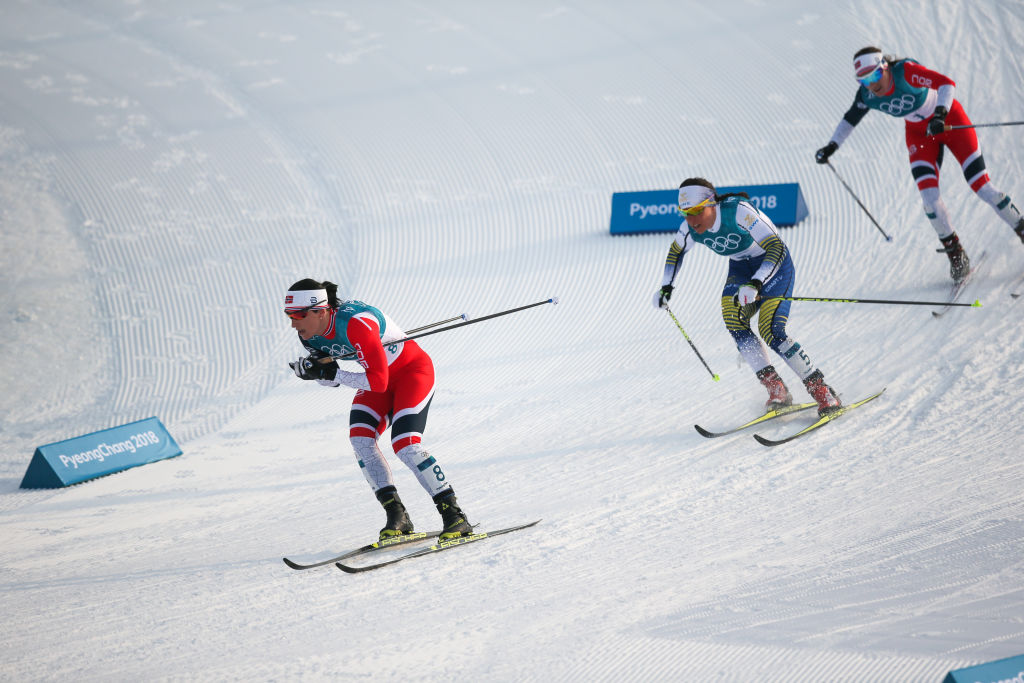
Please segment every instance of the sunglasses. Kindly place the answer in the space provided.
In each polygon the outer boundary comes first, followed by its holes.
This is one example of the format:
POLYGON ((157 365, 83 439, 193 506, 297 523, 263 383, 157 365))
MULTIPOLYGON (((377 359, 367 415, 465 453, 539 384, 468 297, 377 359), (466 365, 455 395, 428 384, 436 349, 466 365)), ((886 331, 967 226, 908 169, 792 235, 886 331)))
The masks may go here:
POLYGON ((681 214, 689 216, 695 216, 700 214, 709 206, 714 205, 713 198, 710 197, 691 207, 685 208, 680 205, 678 209, 681 214))
POLYGON ((285 309, 285 315, 289 318, 295 320, 301 320, 305 318, 312 309, 325 303, 324 301, 320 301, 304 308, 294 309, 285 309))
POLYGON ((884 66, 880 63, 877 68, 865 77, 859 78, 857 79, 860 84, 866 87, 877 82, 882 78, 884 71, 884 66))

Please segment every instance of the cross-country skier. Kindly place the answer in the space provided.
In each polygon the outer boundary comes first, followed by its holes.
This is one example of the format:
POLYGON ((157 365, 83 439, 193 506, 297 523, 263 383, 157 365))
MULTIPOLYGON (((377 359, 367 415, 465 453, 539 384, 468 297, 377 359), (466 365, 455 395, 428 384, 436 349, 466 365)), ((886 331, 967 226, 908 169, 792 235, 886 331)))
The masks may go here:
POLYGON ((338 301, 336 284, 304 278, 291 286, 285 297, 285 311, 308 354, 288 364, 301 380, 314 380, 328 388, 343 385, 356 389, 349 417, 349 437, 362 471, 387 515, 387 522, 380 532, 380 539, 411 533, 413 525, 395 487, 390 467, 378 446, 378 440, 390 423, 392 448, 400 460, 410 468, 434 502, 442 518, 442 539, 471 534, 472 528, 457 501, 452 487, 440 465, 420 444, 434 390, 434 369, 430 357, 415 341, 395 342, 405 336, 403 330, 377 308, 358 301, 338 301), (364 368, 365 372, 342 371, 336 360, 321 363, 325 359, 349 354, 364 368))
POLYGON ((955 82, 947 76, 926 68, 914 60, 885 55, 876 47, 864 47, 854 55, 855 76, 860 84, 853 103, 840 122, 827 145, 816 151, 816 162, 825 164, 871 108, 905 120, 905 136, 911 171, 922 198, 925 212, 942 243, 950 262, 950 274, 955 283, 961 282, 970 272, 969 260, 952 225, 948 212, 939 192, 939 172, 944 148, 948 147, 959 162, 966 181, 976 194, 995 209, 1000 218, 1013 228, 1024 242, 1024 218, 1008 196, 992 187, 974 128, 947 130, 949 126, 972 125, 960 102, 954 98, 955 82))
POLYGON ((788 336, 785 328, 792 303, 773 297, 792 296, 795 276, 795 269, 788 250, 770 219, 748 202, 746 193, 717 194, 713 184, 702 178, 689 178, 679 186, 679 210, 685 217, 669 249, 663 272, 662 286, 654 296, 655 307, 667 308, 684 256, 695 243, 702 243, 715 253, 729 258, 729 268, 721 299, 723 319, 741 354, 768 392, 767 411, 792 404, 793 398, 782 379, 770 362, 763 344, 750 328, 751 317, 759 311, 758 332, 771 349, 776 352, 802 380, 807 390, 817 403, 819 416, 831 413, 841 407, 841 401, 798 343, 788 336))

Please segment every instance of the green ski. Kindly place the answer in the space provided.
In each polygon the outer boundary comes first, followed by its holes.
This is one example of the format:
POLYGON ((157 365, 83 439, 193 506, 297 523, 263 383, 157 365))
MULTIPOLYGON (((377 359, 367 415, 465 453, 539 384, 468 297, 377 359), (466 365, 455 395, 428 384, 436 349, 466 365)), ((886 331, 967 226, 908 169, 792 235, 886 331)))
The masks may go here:
POLYGON ((768 446, 775 446, 786 443, 816 430, 841 416, 847 412, 865 404, 880 396, 885 391, 884 387, 882 390, 857 402, 843 406, 837 410, 824 416, 820 417, 812 424, 785 438, 777 440, 768 439, 758 434, 754 434, 754 438, 763 445, 768 446))
POLYGON ((771 410, 760 416, 754 419, 734 428, 719 432, 712 432, 698 425, 694 425, 695 430, 704 437, 709 438, 715 438, 731 434, 782 416, 802 411, 816 406, 816 402, 809 402, 807 403, 795 404, 771 410))

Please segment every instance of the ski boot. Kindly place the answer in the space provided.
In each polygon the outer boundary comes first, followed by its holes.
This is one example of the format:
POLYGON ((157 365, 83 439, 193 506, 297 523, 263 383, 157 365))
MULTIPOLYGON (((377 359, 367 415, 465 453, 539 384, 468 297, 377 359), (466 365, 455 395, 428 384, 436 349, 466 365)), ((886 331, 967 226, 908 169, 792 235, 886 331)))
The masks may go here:
POLYGON ((818 404, 818 414, 820 418, 834 412, 842 407, 842 403, 831 387, 825 383, 821 370, 816 370, 803 381, 808 392, 818 404))
POLYGON ((769 398, 765 405, 766 412, 792 405, 793 401, 793 397, 773 366, 769 365, 756 372, 757 379, 767 388, 769 394, 769 398))
POLYGON ((1018 222, 1014 230, 1015 234, 1020 238, 1023 243, 1024 241, 1024 216, 1018 222))
POLYGON ((453 490, 450 488, 432 497, 442 518, 442 532, 438 538, 442 540, 468 535, 472 533, 472 527, 458 504, 453 490))
POLYGON ((386 525, 379 531, 379 540, 384 540, 388 538, 412 533, 413 525, 408 515, 405 507, 398 495, 395 486, 387 486, 375 492, 376 497, 383 507, 387 515, 386 525))
POLYGON ((970 272, 970 264, 969 259, 960 242, 956 233, 952 233, 950 236, 942 239, 943 248, 937 251, 946 253, 950 262, 950 274, 952 279, 955 284, 959 284, 965 280, 970 272))

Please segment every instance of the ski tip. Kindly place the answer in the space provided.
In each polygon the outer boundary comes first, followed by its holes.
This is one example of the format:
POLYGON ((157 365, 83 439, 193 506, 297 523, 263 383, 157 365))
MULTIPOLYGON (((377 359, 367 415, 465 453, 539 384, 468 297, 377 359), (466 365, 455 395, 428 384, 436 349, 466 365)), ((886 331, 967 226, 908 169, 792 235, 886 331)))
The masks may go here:
POLYGON ((708 438, 712 438, 713 434, 709 431, 699 425, 694 424, 694 429, 702 436, 708 438))
POLYGON ((283 562, 289 567, 293 569, 297 569, 299 568, 297 564, 287 558, 282 558, 283 562))
POLYGON ((762 445, 767 446, 772 446, 777 445, 777 442, 766 438, 758 434, 754 434, 753 437, 756 441, 762 445))

